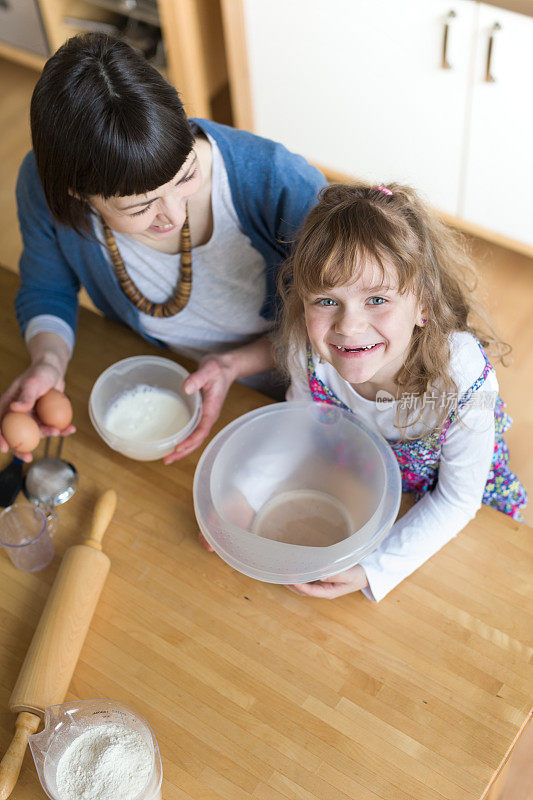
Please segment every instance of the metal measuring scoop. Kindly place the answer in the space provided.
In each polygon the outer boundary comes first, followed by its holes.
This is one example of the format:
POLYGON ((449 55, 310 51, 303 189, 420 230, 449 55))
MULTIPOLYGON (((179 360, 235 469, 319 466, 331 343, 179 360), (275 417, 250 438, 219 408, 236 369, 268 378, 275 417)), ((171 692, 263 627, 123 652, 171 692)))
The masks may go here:
POLYGON ((36 462, 28 469, 23 482, 23 491, 28 500, 44 509, 51 509, 68 501, 75 493, 78 481, 78 472, 72 464, 60 458, 63 445, 63 438, 61 436, 57 457, 49 457, 50 437, 46 441, 44 458, 36 462))

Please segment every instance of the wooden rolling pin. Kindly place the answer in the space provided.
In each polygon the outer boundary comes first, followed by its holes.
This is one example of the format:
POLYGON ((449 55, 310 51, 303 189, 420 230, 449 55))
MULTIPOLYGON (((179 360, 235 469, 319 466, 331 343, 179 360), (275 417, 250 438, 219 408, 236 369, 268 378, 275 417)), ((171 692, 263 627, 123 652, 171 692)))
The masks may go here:
POLYGON ((95 507, 90 535, 82 544, 71 546, 66 552, 31 642, 9 702, 10 710, 18 714, 15 726, 15 736, 0 764, 0 800, 6 800, 11 794, 19 775, 29 736, 37 731, 46 707, 63 702, 110 566, 110 560, 101 550, 101 540, 114 514, 117 498, 114 490, 108 490, 99 499, 95 507))

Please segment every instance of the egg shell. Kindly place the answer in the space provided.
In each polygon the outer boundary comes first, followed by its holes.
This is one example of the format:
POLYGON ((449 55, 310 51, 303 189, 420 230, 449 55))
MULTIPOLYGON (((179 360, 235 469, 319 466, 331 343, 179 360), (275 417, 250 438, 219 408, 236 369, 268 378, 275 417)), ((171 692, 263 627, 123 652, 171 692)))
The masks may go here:
POLYGON ((55 389, 51 389, 37 401, 35 408, 35 412, 43 424, 63 430, 71 423, 73 414, 72 407, 68 398, 61 392, 55 389))
POLYGON ((25 453, 29 453, 35 449, 39 443, 40 439, 40 432, 38 424, 32 417, 25 413, 17 412, 8 412, 3 418, 1 427, 2 433, 9 446, 16 452, 25 453))

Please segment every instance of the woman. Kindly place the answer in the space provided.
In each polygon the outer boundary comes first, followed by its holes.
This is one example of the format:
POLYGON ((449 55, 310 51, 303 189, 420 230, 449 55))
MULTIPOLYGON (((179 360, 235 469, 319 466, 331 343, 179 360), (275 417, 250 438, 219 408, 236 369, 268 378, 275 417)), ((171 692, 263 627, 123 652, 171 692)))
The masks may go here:
MULTIPOLYGON (((168 463, 187 454, 203 442, 218 415, 231 382, 242 379, 265 391, 273 361, 269 337, 275 310, 275 285, 278 266, 325 180, 317 170, 279 144, 205 120, 187 120, 176 91, 144 59, 124 43, 101 34, 89 34, 68 40, 46 64, 31 101, 32 150, 23 162, 17 186, 17 201, 24 248, 20 262, 21 286, 16 303, 17 316, 30 353, 31 365, 7 390, 0 401, 0 418, 9 410, 30 411, 38 398, 52 387, 62 388, 75 337, 78 289, 83 285, 96 306, 107 316, 127 324, 147 339, 202 362, 186 383, 186 391, 203 391, 203 415, 195 432, 164 460, 168 463)), ((0 447, 5 453, 8 444, 0 436, 0 447)), ((42 426, 42 434, 58 432, 42 426)))

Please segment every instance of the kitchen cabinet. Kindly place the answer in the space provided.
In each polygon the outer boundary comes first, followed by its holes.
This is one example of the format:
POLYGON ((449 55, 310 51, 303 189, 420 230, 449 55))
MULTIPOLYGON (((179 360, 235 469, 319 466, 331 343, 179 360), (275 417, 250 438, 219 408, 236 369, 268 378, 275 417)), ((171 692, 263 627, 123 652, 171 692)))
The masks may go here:
POLYGON ((478 46, 475 55, 470 126, 465 164, 464 193, 461 199, 460 215, 471 222, 491 229, 511 238, 533 244, 533 107, 529 99, 533 85, 533 18, 481 4, 479 9, 478 32, 478 46), (490 65, 487 59, 492 36, 493 42, 490 65))
POLYGON ((0 39, 8 42, 38 56, 47 54, 47 44, 39 8, 35 0, 18 0, 17 7, 7 0, 3 0, 0 4, 0 39))
POLYGON ((244 3, 254 112, 254 129, 262 135, 283 141, 288 147, 331 169, 352 174, 373 184, 394 179, 412 183, 431 196, 434 203, 450 213, 457 213, 459 176, 463 145, 462 138, 466 109, 470 43, 475 5, 466 0, 454 4, 458 18, 449 25, 450 0, 411 0, 408 5, 392 0, 377 0, 371 4, 361 0, 295 0, 288 4, 283 0, 248 0, 244 3), (448 57, 454 69, 442 69, 440 61, 445 25, 449 24, 448 57))
POLYGON ((363 0, 290 0, 222 0, 236 124, 282 142, 321 166, 329 177, 353 177, 372 184, 394 180, 412 184, 441 212, 463 225, 533 254, 533 203, 527 188, 533 177, 531 146, 533 115, 526 106, 527 89, 533 79, 533 19, 470 0, 375 0, 371 4, 363 0), (491 41, 492 82, 486 80, 488 48, 491 41))
POLYGON ((227 75, 219 0, 122 0, 1 0, 0 5, 0 55, 39 69, 43 66, 47 57, 57 50, 66 39, 84 30, 112 25, 123 19, 154 23, 161 31, 165 60, 162 70, 171 83, 179 89, 188 114, 216 118, 218 106, 223 107, 220 98, 227 90, 227 75), (14 32, 24 26, 23 12, 26 7, 33 6, 32 10, 42 21, 40 49, 24 43, 14 32))

